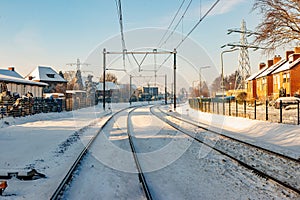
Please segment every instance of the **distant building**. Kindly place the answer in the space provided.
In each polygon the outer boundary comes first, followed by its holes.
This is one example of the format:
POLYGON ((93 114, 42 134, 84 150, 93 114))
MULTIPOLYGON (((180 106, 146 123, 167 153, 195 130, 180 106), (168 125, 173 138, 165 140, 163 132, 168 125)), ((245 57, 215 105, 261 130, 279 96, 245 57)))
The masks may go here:
MULTIPOLYGON (((105 94, 106 102, 110 102, 112 101, 112 97, 113 93, 118 93, 119 91, 119 86, 116 84, 112 82, 105 82, 105 94)), ((98 98, 98 101, 103 102, 103 93, 104 95, 103 88, 103 84, 104 83, 100 82, 96 85, 96 98, 98 98)))
POLYGON ((31 80, 37 82, 43 82, 48 84, 48 86, 44 88, 44 93, 65 93, 66 91, 67 85, 67 81, 54 70, 50 67, 44 66, 39 66, 36 68, 30 73, 26 76, 26 79, 31 80))
POLYGON ((24 79, 21 75, 16 72, 14 67, 10 67, 7 69, 0 69, 0 92, 3 92, 4 85, 8 88, 6 89, 12 93, 10 94, 17 93, 21 96, 27 94, 27 92, 31 92, 32 93, 34 97, 42 97, 43 95, 43 88, 47 86, 48 86, 48 84, 41 82, 36 82, 24 79))

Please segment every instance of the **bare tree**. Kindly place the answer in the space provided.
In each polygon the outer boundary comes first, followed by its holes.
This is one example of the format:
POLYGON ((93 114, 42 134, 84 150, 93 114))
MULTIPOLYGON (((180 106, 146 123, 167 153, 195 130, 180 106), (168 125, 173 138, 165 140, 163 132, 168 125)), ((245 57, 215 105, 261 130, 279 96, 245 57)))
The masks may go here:
MULTIPOLYGON (((107 73, 105 76, 105 81, 112 82, 116 84, 117 84, 117 76, 116 75, 111 73, 107 73)), ((103 76, 101 76, 99 82, 103 82, 103 76)))
POLYGON ((261 23, 256 27, 258 34, 254 42, 259 45, 269 48, 264 52, 268 53, 273 51, 277 47, 286 45, 291 44, 294 42, 298 43, 300 39, 300 0, 256 0, 253 6, 253 10, 258 10, 263 16, 261 23))

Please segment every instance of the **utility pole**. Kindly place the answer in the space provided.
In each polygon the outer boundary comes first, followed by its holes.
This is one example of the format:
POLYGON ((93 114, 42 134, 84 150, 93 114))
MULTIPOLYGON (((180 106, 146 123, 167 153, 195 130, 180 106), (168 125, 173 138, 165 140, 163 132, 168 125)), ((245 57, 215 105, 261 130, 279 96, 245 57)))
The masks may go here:
POLYGON ((201 73, 202 69, 206 69, 211 67, 209 66, 203 66, 205 67, 200 67, 199 70, 199 97, 201 97, 201 93, 202 83, 202 74, 201 73))
POLYGON ((129 88, 130 86, 129 91, 130 91, 129 94, 129 100, 130 106, 132 104, 131 100, 132 92, 132 75, 130 75, 130 83, 129 88))
POLYGON ((105 111, 105 100, 106 102, 105 94, 106 90, 105 92, 105 86, 106 70, 106 50, 104 47, 103 52, 103 108, 105 111))
POLYGON ((174 81, 174 110, 176 110, 176 55, 177 53, 175 48, 174 50, 174 54, 173 52, 174 58, 174 62, 173 63, 174 71, 173 69, 174 73, 174 79, 173 77, 174 81))
POLYGON ((167 106, 167 75, 165 75, 165 103, 167 106))
POLYGON ((240 43, 236 44, 227 44, 222 46, 221 48, 227 46, 231 47, 231 49, 238 47, 240 51, 239 53, 238 66, 238 75, 236 78, 235 84, 235 88, 233 89, 245 89, 245 87, 246 79, 250 76, 251 72, 251 68, 250 64, 249 55, 248 49, 251 48, 255 50, 261 49, 265 49, 264 48, 248 44, 247 37, 254 35, 258 35, 258 33, 248 30, 247 30, 246 26, 246 22, 242 19, 241 26, 239 29, 228 29, 228 33, 226 34, 236 33, 240 33, 240 43))
POLYGON ((65 65, 73 66, 76 65, 76 70, 81 70, 81 66, 83 65, 87 66, 91 64, 83 63, 81 63, 79 58, 77 58, 77 62, 75 63, 69 63, 65 65))

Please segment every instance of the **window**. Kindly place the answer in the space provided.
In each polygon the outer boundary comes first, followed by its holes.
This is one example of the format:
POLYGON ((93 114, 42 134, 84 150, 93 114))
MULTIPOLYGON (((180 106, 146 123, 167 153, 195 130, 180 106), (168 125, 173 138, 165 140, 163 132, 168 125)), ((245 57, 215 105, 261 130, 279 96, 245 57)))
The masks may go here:
POLYGON ((291 82, 290 81, 290 73, 284 73, 283 76, 283 83, 291 82))
POLYGON ((54 74, 46 74, 48 78, 56 78, 54 76, 56 75, 54 74))

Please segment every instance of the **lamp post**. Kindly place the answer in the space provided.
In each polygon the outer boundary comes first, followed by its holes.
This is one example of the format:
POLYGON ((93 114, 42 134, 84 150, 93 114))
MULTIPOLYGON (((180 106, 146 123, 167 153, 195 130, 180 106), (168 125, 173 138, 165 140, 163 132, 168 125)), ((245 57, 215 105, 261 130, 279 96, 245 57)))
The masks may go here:
POLYGON ((201 74, 201 70, 204 69, 210 68, 210 66, 203 66, 205 67, 200 67, 199 70, 199 97, 201 97, 201 93, 202 83, 201 74))
POLYGON ((240 49, 236 48, 233 48, 235 49, 226 50, 222 51, 221 54, 221 74, 222 72, 221 77, 221 86, 223 98, 223 103, 224 101, 224 88, 225 90, 224 81, 224 69, 223 58, 223 54, 226 53, 232 52, 240 49))

